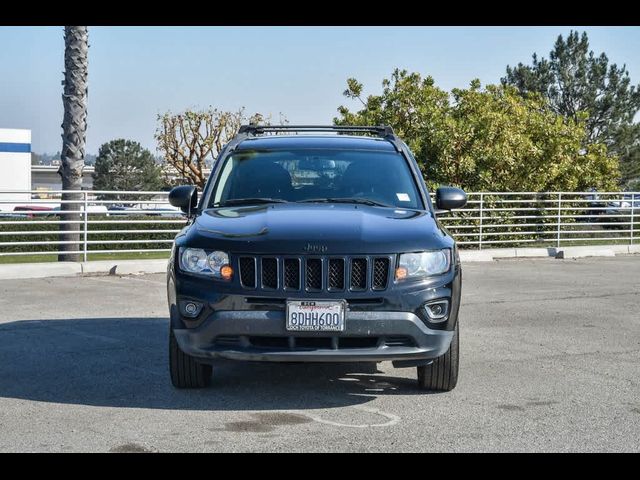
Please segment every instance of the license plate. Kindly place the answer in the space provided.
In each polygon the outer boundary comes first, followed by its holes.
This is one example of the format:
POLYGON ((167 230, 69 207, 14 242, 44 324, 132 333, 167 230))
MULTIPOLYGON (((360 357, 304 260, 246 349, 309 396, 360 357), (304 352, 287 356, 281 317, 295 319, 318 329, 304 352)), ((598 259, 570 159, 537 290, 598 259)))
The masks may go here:
POLYGON ((286 329, 292 331, 344 331, 344 310, 345 301, 288 301, 286 312, 286 329))

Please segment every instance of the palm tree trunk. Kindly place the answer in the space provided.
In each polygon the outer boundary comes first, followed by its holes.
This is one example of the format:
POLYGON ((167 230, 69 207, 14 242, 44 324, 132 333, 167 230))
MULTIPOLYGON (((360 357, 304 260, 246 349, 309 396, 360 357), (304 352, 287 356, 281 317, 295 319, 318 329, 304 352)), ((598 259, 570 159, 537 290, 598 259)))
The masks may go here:
MULTIPOLYGON (((87 102, 88 46, 88 28, 84 26, 65 26, 65 63, 63 103, 64 109, 61 162, 59 173, 62 179, 62 190, 80 191, 82 187, 82 172, 84 164, 86 132, 87 102)), ((80 223, 61 223, 60 228, 60 240, 74 243, 59 245, 59 251, 68 252, 79 250, 80 245, 80 223)), ((65 213, 66 211, 81 210, 82 205, 77 203, 61 203, 61 220, 68 221, 78 221, 82 219, 82 214, 76 213, 65 213)), ((61 253, 58 257, 58 261, 79 261, 80 255, 76 253, 61 253)), ((83 198, 81 193, 63 193, 62 200, 79 200, 83 198)))

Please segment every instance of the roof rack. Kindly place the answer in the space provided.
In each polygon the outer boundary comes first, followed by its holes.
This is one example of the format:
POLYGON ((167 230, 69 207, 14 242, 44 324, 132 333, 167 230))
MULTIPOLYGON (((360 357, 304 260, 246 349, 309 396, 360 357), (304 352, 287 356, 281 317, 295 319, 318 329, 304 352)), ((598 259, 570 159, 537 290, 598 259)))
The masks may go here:
POLYGON ((238 132, 239 134, 252 135, 260 135, 265 133, 282 132, 324 132, 347 133, 367 133, 374 134, 380 137, 392 139, 397 139, 391 126, 384 125, 380 126, 347 126, 325 125, 282 125, 278 126, 272 125, 242 125, 238 132))

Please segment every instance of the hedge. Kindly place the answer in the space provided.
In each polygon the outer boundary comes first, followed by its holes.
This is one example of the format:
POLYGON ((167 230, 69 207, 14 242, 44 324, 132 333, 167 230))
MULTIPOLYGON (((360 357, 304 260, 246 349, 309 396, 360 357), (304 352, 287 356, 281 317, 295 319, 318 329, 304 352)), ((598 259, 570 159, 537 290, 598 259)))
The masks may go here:
MULTIPOLYGON (((123 215, 115 218, 115 220, 139 221, 143 222, 153 220, 172 220, 172 223, 88 223, 88 241, 140 240, 140 242, 111 244, 107 243, 96 243, 88 245, 88 251, 170 248, 171 243, 150 243, 145 240, 172 240, 177 233, 164 232, 152 233, 125 233, 129 230, 180 230, 186 223, 184 219, 142 215, 136 216, 123 215), (90 233, 99 230, 119 230, 123 233, 90 233)), ((15 218, 7 217, 1 218, 0 232, 11 232, 15 231, 30 232, 57 232, 61 226, 57 224, 18 224, 12 225, 13 222, 51 220, 51 216, 34 218, 15 218)), ((43 233, 35 234, 0 235, 0 243, 11 242, 60 241, 59 233, 43 233)), ((60 245, 54 244, 52 245, 0 245, 0 252, 27 252, 44 253, 58 250, 60 245)), ((112 220, 102 215, 90 215, 88 220, 112 220)), ((80 238, 82 242, 84 238, 83 230, 85 225, 81 225, 80 238)), ((81 243, 79 250, 84 247, 81 243)), ((57 215, 54 219, 60 219, 57 215)))

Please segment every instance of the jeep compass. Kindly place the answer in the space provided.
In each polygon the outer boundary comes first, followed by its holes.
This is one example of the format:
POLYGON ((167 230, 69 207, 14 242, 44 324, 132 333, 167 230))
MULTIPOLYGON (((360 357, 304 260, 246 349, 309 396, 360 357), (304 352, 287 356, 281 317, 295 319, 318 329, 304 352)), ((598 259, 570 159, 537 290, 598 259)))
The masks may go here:
POLYGON ((269 362, 371 362, 392 361, 395 367, 416 367, 419 388, 447 392, 455 387, 458 375, 459 337, 458 316, 461 288, 461 268, 456 243, 435 217, 437 212, 465 206, 466 193, 450 186, 436 189, 434 206, 416 161, 406 144, 387 126, 362 127, 330 126, 242 126, 238 134, 221 150, 200 197, 194 186, 179 186, 170 191, 169 202, 187 214, 187 224, 175 238, 168 267, 168 298, 170 314, 169 351, 170 374, 173 385, 179 388, 205 387, 209 382, 217 359, 269 362))

